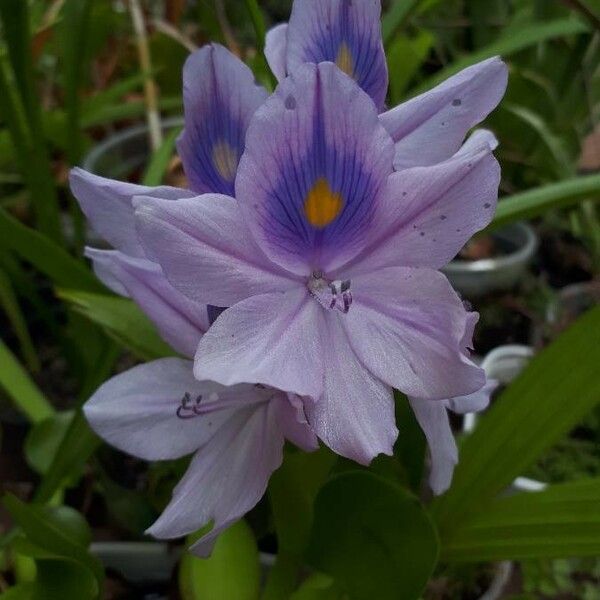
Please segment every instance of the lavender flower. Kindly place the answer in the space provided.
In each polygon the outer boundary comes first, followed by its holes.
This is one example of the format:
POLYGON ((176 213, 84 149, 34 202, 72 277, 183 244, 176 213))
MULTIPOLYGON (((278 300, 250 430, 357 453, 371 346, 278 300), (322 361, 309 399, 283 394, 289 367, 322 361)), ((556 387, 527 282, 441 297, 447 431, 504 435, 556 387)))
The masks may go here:
POLYGON ((390 454, 397 432, 394 422, 392 387, 420 400, 440 400, 469 395, 482 389, 486 382, 483 372, 464 353, 464 339, 472 317, 438 269, 449 261, 472 234, 490 223, 497 197, 499 168, 492 154, 493 139, 487 134, 478 134, 447 160, 425 167, 410 167, 394 173, 395 144, 379 117, 376 105, 359 86, 332 63, 301 64, 253 116, 235 181, 235 197, 207 194, 173 203, 156 198, 136 198, 139 232, 146 251, 159 262, 172 285, 195 301, 228 307, 202 339, 196 352, 195 377, 231 385, 243 382, 261 383, 303 396, 310 425, 318 436, 339 454, 367 464, 379 452, 390 454))
POLYGON ((429 92, 380 115, 388 80, 379 29, 379 3, 372 0, 296 2, 290 23, 268 32, 267 53, 274 72, 283 81, 273 98, 255 84, 250 70, 220 45, 211 45, 191 55, 184 69, 185 130, 177 144, 191 190, 166 187, 150 188, 108 180, 74 169, 71 185, 93 227, 116 248, 111 251, 87 249, 97 274, 114 292, 132 297, 153 320, 163 337, 183 356, 192 356, 200 340, 220 311, 215 306, 231 307, 220 316, 198 347, 195 380, 190 361, 172 358, 137 367, 104 383, 85 407, 93 428, 112 445, 152 461, 197 452, 169 507, 149 532, 159 537, 177 537, 214 520, 213 530, 194 547, 206 554, 220 531, 251 508, 263 494, 271 472, 280 464, 284 438, 308 450, 316 448, 314 431, 336 451, 366 464, 378 452, 390 453, 396 435, 390 387, 405 391, 430 444, 432 459, 431 485, 438 494, 449 485, 457 451, 448 424, 447 410, 472 410, 488 403, 490 386, 466 353, 475 319, 463 306, 437 268, 445 264, 474 232, 489 223, 496 199, 498 168, 491 154, 496 142, 491 133, 479 130, 460 148, 467 131, 491 111, 503 94, 507 76, 501 60, 492 59, 471 67, 429 92), (332 60, 372 97, 372 101, 332 64, 303 65, 332 60), (134 231, 133 203, 138 205, 143 245, 134 231))

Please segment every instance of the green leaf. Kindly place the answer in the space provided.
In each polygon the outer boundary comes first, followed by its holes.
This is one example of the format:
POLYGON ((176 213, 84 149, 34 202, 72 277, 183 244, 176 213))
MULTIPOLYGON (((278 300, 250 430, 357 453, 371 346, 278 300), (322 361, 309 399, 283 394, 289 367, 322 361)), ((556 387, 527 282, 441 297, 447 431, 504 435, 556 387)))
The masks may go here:
POLYGON ((67 132, 69 139, 67 151, 71 165, 77 165, 80 159, 82 148, 82 134, 80 121, 81 107, 80 95, 81 81, 84 75, 86 51, 86 43, 89 38, 88 34, 89 20, 92 5, 90 0, 66 0, 61 11, 62 18, 58 30, 58 35, 62 48, 63 70, 63 78, 65 97, 65 107, 67 114, 67 132))
POLYGON ((600 174, 577 177, 533 189, 504 198, 499 202, 495 217, 488 229, 505 226, 506 224, 539 216, 550 210, 568 206, 587 198, 595 196, 596 200, 600 197, 600 174))
POLYGON ((102 566, 98 560, 87 552, 87 547, 91 538, 84 519, 73 510, 66 507, 53 508, 26 504, 9 493, 3 500, 3 504, 27 537, 28 541, 37 546, 44 552, 69 559, 87 569, 94 575, 99 587, 101 587, 104 577, 102 566))
POLYGON ((10 279, 4 270, 0 269, 0 303, 17 337, 23 358, 30 371, 37 372, 40 370, 40 363, 38 358, 28 329, 27 322, 20 307, 10 279))
POLYGON ((561 19, 525 26, 518 30, 509 32, 493 43, 454 62, 437 73, 433 76, 428 78, 412 92, 416 94, 430 89, 461 70, 469 66, 493 56, 499 55, 505 57, 544 41, 559 37, 563 37, 586 32, 589 28, 579 20, 573 19, 561 19))
POLYGON ((99 440, 90 428, 82 411, 78 410, 64 436, 44 477, 35 494, 35 502, 44 503, 49 501, 57 490, 61 488, 65 480, 80 472, 88 459, 100 444, 99 440))
POLYGON ((55 410, 7 346, 0 339, 0 385, 12 399, 15 406, 33 423, 37 423, 52 415, 55 410))
POLYGON ((600 328, 600 307, 596 307, 585 314, 554 342, 535 357, 521 374, 503 393, 479 422, 475 432, 464 439, 450 490, 431 506, 444 541, 477 511, 503 490, 547 449, 573 428, 600 400, 600 379, 597 374, 600 361, 600 346, 597 341, 600 328))
POLYGON ((396 422, 401 431, 394 446, 394 454, 402 464, 406 472, 408 483, 413 491, 417 494, 420 489, 424 468, 426 445, 425 436, 405 395, 396 390, 394 393, 396 422))
POLYGON ((182 128, 178 127, 168 132, 159 148, 153 153, 143 178, 143 184, 147 186, 157 186, 161 184, 168 167, 170 161, 174 153, 176 140, 182 128))
POLYGON ((388 70, 390 74, 389 89, 391 104, 395 105, 400 102, 409 83, 416 74, 427 57, 435 40, 432 34, 426 31, 419 31, 415 37, 397 36, 390 45, 386 53, 388 65, 388 70))
POLYGON ((258 600, 260 584, 260 569, 258 549, 252 531, 242 519, 221 534, 217 540, 211 556, 206 559, 198 558, 188 552, 181 558, 179 573, 179 582, 180 592, 183 600, 258 600))
POLYGON ((391 7, 383 17, 381 25, 383 42, 386 48, 394 38, 394 34, 402 25, 412 10, 416 7, 420 0, 395 0, 391 7))
POLYGON ((24 584, 20 584, 10 588, 6 591, 0 595, 0 600, 34 600, 35 584, 29 583, 24 584))
POLYGON ((486 506, 485 510, 470 518, 447 539, 443 541, 442 556, 445 561, 477 561, 540 558, 563 558, 577 556, 600 556, 600 478, 569 483, 551 486, 542 492, 524 493, 495 500, 486 506))
POLYGON ((428 515, 415 496, 398 486, 370 473, 357 471, 343 474, 331 479, 320 491, 315 506, 315 521, 308 555, 311 565, 333 577, 353 599, 412 600, 419 598, 437 562, 438 550, 437 534, 428 515))
POLYGON ((303 564, 302 557, 309 542, 313 518, 313 508, 315 497, 326 479, 337 458, 335 454, 324 448, 312 453, 295 452, 286 454, 283 464, 272 476, 269 485, 269 495, 278 543, 278 555, 274 566, 269 574, 263 596, 263 600, 289 597, 290 593, 295 589, 299 571, 303 564))
POLYGON ((3 245, 13 251, 21 258, 32 264, 35 268, 50 278, 55 284, 59 286, 98 291, 104 289, 89 269, 82 263, 72 257, 61 247, 40 233, 24 225, 5 211, 0 208, 0 237, 3 245))
POLYGON ((161 339, 152 323, 131 300, 119 297, 73 290, 59 290, 57 293, 60 298, 70 303, 75 310, 103 328, 113 338, 140 358, 144 360, 151 360, 175 354, 166 343, 161 339))
POLYGON ((335 580, 329 576, 320 573, 316 573, 309 576, 294 593, 289 596, 289 600, 341 600, 344 596, 335 584, 335 580))
POLYGON ((48 470, 61 443, 73 419, 74 415, 73 411, 68 411, 55 414, 35 424, 28 433, 24 447, 24 454, 29 465, 39 474, 45 474, 48 470))
POLYGON ((255 33, 255 43, 262 60, 265 74, 266 74, 268 79, 267 83, 273 88, 275 84, 275 79, 269 68, 268 64, 264 55, 264 49, 266 33, 266 29, 263 15, 257 0, 244 0, 245 5, 253 25, 255 33))

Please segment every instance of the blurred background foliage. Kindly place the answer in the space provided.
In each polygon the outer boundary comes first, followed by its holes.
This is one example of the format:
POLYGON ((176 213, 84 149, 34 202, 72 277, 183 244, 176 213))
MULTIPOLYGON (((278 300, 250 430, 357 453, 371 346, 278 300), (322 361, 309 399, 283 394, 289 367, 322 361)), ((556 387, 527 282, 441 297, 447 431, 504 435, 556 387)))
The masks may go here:
MULTIPOLYGON (((91 272, 82 252, 86 243, 97 244, 67 188, 68 169, 83 163, 100 142, 151 120, 156 109, 163 119, 182 115, 181 70, 189 51, 213 40, 224 44, 252 67, 261 83, 273 86, 262 53, 262 29, 288 19, 292 0, 136 0, 0 0, 0 433, 2 437, 0 480, 8 498, 2 520, 0 592, 17 582, 35 596, 41 588, 58 590, 56 598, 92 598, 104 584, 101 565, 88 553, 90 526, 108 536, 136 540, 165 504, 186 461, 148 467, 100 445, 83 418, 79 407, 109 375, 135 363, 170 353, 148 321, 130 301, 109 295, 91 272), (60 588, 55 571, 47 567, 52 561, 61 563, 58 579, 75 587, 60 588), (142 10, 142 27, 136 27, 131 13, 136 6, 142 10), (37 563, 38 577, 32 574, 32 557, 37 563)), ((388 0, 383 2, 383 32, 390 72, 389 107, 424 91, 462 68, 499 53, 510 66, 509 90, 500 106, 486 122, 501 141, 497 154, 503 168, 497 225, 531 217, 540 236, 539 252, 529 277, 509 295, 480 302, 483 332, 476 348, 481 354, 503 341, 528 342, 557 290, 565 284, 596 280, 600 267, 600 228, 597 200, 600 195, 600 0, 388 0)), ((156 137, 143 165, 122 171, 130 180, 156 184, 181 177, 172 134, 156 137)), ((573 565, 561 562, 548 576, 547 565, 526 564, 524 593, 555 593, 573 565)), ((252 516, 253 531, 269 532, 267 509, 261 504, 252 516)), ((247 534, 238 531, 236 544, 247 534)), ((560 458, 568 462, 569 449, 560 458)), ((195 586, 186 579, 185 590, 195 586)))

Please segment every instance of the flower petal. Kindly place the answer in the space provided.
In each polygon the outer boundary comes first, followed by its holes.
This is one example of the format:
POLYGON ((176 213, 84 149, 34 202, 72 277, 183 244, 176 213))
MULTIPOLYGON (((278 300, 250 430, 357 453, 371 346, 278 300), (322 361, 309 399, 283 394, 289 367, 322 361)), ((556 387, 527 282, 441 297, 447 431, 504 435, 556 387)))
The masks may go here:
POLYGON ((475 233, 488 225, 493 217, 497 201, 500 169, 487 142, 457 153, 452 159, 431 167, 416 167, 395 173, 390 177, 382 200, 377 222, 373 228, 373 239, 365 250, 345 270, 350 273, 371 272, 375 269, 394 265, 421 267, 440 268, 449 262, 475 233))
POLYGON ((195 360, 195 376, 199 379, 210 379, 226 385, 243 382, 259 383, 300 395, 319 397, 322 391, 323 370, 320 334, 322 323, 322 308, 309 294, 304 286, 286 292, 272 293, 251 297, 227 309, 215 322, 199 344, 195 360))
POLYGON ((110 379, 101 386, 84 406, 84 413, 93 430, 110 444, 127 453, 148 460, 164 460, 178 458, 194 451, 208 441, 232 415, 235 409, 228 409, 189 419, 182 419, 176 415, 185 394, 194 400, 200 395, 207 397, 217 393, 222 400, 232 397, 248 398, 248 402, 262 400, 252 386, 238 386, 234 388, 226 388, 214 383, 197 381, 193 375, 193 366, 191 361, 174 358, 165 358, 137 366, 110 379))
POLYGON ((308 452, 316 450, 319 446, 317 438, 315 434, 310 427, 307 420, 304 407, 304 403, 300 397, 294 394, 288 394, 287 397, 279 402, 279 422, 286 439, 290 441, 300 448, 308 452))
POLYGON ((268 96, 266 90, 256 84, 251 70, 227 49, 217 44, 210 44, 191 54, 186 61, 183 72, 185 125, 184 131, 178 142, 178 149, 191 188, 198 193, 213 192, 233 195, 235 176, 239 159, 244 149, 245 133, 252 115, 268 96))
POLYGON ((85 254, 94 261, 95 270, 108 273, 122 285, 128 296, 135 301, 156 326, 164 340, 178 352, 187 357, 193 357, 200 339, 210 325, 206 306, 192 301, 170 285, 158 264, 145 259, 132 258, 118 251, 105 251, 88 248, 85 254))
MULTIPOLYGON (((324 350, 322 359, 325 371, 325 388, 321 397, 315 402, 307 402, 305 407, 310 425, 318 436, 336 453, 363 464, 369 464, 372 459, 380 453, 393 455, 393 446, 398 434, 395 424, 394 402, 391 388, 371 374, 360 361, 342 324, 343 320, 350 315, 327 314, 323 343, 324 350)), ((367 343, 365 338, 359 343, 367 343)))
POLYGON ((217 534, 234 521, 240 518, 258 502, 264 493, 271 473, 281 465, 284 439, 277 422, 275 407, 271 401, 239 412, 196 454, 183 478, 174 491, 172 500, 160 517, 147 532, 158 538, 173 538, 185 535, 213 521, 213 530, 194 545, 193 550, 203 556, 209 555, 217 534))
POLYGON ((412 99, 380 115, 380 119, 396 143, 394 167, 399 170, 410 167, 431 165, 447 159, 457 152, 468 131, 486 117, 499 103, 506 89, 508 75, 506 66, 499 57, 493 57, 463 70, 431 90, 412 99))
POLYGON ((289 23, 287 57, 287 72, 291 73, 304 63, 333 62, 342 70, 355 79, 358 83, 371 97, 380 111, 383 107, 387 90, 388 79, 387 66, 382 42, 380 21, 381 9, 380 0, 295 0, 289 23))
POLYGON ((285 272, 269 261, 253 241, 237 203, 233 198, 212 194, 204 195, 174 203, 150 198, 136 198, 138 232, 149 256, 161 265, 167 278, 174 287, 196 302, 221 307, 226 307, 252 295, 288 289, 298 284, 285 272))
POLYGON ((392 170, 392 141, 378 121, 375 106, 353 81, 331 64, 303 65, 278 86, 277 90, 257 112, 248 130, 246 150, 240 162, 236 184, 236 194, 247 221, 261 247, 273 261, 297 273, 306 275, 316 268, 326 270, 344 262, 360 251, 373 216, 379 193, 392 170))
POLYGON ((272 71, 278 81, 285 79, 287 72, 286 64, 287 44, 287 35, 288 23, 282 23, 273 27, 266 33, 265 46, 265 56, 272 71))
POLYGON ((479 390, 471 394, 464 396, 452 398, 446 401, 449 409, 456 413, 463 414, 471 412, 479 412, 486 409, 490 402, 491 395, 498 386, 497 380, 487 380, 484 386, 479 390))
POLYGON ((470 317, 460 300, 444 276, 439 272, 427 269, 399 268, 388 268, 369 274, 362 275, 352 280, 353 303, 344 323, 352 347, 364 365, 378 378, 407 395, 425 399, 442 399, 469 394, 480 389, 485 383, 485 373, 464 356, 462 342, 470 317))
POLYGON ((167 186, 151 187, 132 184, 109 179, 87 172, 79 168, 74 168, 70 171, 69 178, 71 190, 78 201, 82 210, 91 224, 94 230, 115 248, 129 255, 140 257, 144 257, 144 252, 138 240, 135 229, 134 212, 132 205, 132 199, 136 194, 173 200, 194 195, 187 190, 167 186))
POLYGON ((409 397, 409 402, 422 429, 425 434, 429 446, 431 461, 431 468, 429 480, 430 486, 433 492, 438 495, 447 490, 451 482, 454 468, 458 461, 458 452, 450 424, 445 402, 432 400, 425 400, 409 397))

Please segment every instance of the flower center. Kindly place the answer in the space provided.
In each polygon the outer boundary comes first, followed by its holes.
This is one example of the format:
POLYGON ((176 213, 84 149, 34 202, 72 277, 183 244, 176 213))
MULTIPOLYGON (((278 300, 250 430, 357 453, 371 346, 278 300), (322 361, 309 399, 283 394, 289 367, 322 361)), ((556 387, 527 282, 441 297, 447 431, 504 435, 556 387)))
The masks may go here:
POLYGON ((314 271, 307 282, 307 286, 311 295, 326 309, 331 310, 335 308, 344 314, 348 313, 352 302, 352 294, 350 290, 351 280, 339 280, 329 281, 325 279, 320 271, 314 271))

